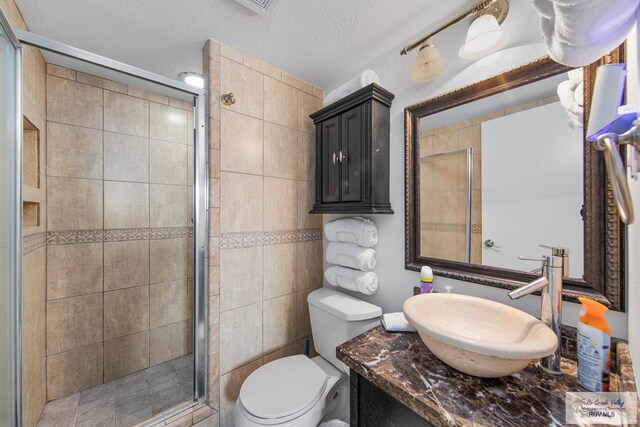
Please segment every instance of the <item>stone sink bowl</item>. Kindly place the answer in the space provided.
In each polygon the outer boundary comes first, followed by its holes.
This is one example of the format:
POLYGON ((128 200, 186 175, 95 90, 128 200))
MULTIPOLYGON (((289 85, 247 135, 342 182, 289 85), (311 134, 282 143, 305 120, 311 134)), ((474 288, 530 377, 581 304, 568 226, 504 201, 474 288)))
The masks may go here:
POLYGON ((473 376, 491 378, 509 375, 519 371, 528 366, 532 360, 549 355, 554 352, 558 343, 555 333, 538 319, 518 309, 489 300, 465 295, 445 293, 433 293, 413 296, 404 302, 403 311, 407 320, 417 331, 422 340, 433 354, 446 364, 460 371, 473 376))

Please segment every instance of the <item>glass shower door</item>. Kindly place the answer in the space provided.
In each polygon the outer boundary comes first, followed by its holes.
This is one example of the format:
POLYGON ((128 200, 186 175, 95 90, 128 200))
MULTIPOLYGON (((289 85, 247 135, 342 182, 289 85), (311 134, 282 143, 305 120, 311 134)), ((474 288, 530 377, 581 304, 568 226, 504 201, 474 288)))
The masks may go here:
POLYGON ((0 9, 0 349, 0 425, 7 426, 20 425, 20 406, 17 398, 20 392, 20 366, 17 357, 20 343, 17 331, 18 308, 17 301, 18 284, 20 279, 20 260, 18 256, 21 246, 19 236, 21 221, 19 201, 20 176, 19 163, 20 127, 18 120, 21 116, 19 103, 20 89, 20 50, 19 45, 4 15, 0 9))

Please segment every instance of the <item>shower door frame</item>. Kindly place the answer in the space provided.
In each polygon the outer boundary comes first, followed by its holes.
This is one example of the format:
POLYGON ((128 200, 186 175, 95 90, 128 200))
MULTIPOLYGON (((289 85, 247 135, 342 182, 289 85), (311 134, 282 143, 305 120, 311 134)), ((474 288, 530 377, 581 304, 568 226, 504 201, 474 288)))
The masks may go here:
MULTIPOLYGON (((14 184, 16 205, 14 213, 15 217, 12 225, 15 229, 12 234, 8 233, 7 239, 10 243, 13 239, 13 248, 9 247, 9 250, 13 249, 15 258, 13 264, 6 267, 14 269, 13 276, 15 280, 15 288, 9 291, 12 300, 7 302, 8 308, 11 312, 12 322, 7 327, 14 338, 14 347, 8 349, 10 364, 8 375, 13 381, 13 388, 7 391, 14 401, 12 419, 17 425, 21 426, 23 422, 22 397, 22 278, 22 256, 23 252, 22 237, 23 232, 22 205, 22 133, 23 126, 22 119, 23 114, 22 107, 22 101, 23 81, 22 77, 23 51, 20 41, 2 9, 0 7, 0 25, 6 37, 15 49, 15 125, 15 147, 14 170, 18 172, 14 184)), ((9 282, 6 286, 12 286, 9 282)))
MULTIPOLYGON (((167 77, 50 39, 24 30, 14 29, 17 39, 23 44, 95 65, 166 87, 186 93, 193 96, 194 118, 194 151, 193 202, 194 224, 193 242, 194 254, 193 266, 194 288, 193 339, 194 367, 193 400, 203 404, 207 399, 207 322, 208 270, 207 266, 208 252, 208 217, 209 213, 208 192, 208 129, 207 125, 208 101, 207 91, 167 77)), ((22 129, 21 112, 19 118, 20 124, 19 129, 22 129)), ((18 231, 21 237, 21 226, 18 231)), ((21 103, 21 88, 19 98, 21 103)))

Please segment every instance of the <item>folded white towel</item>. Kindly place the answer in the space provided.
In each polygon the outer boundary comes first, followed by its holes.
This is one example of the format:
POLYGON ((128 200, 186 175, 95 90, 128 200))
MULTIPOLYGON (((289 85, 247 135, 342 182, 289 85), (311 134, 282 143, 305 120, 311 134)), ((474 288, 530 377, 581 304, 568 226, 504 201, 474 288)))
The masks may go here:
POLYGON ((396 313, 387 313, 383 314, 381 321, 383 326, 387 332, 414 332, 417 330, 412 326, 411 326, 401 311, 396 313))
POLYGON ((364 272, 344 267, 337 266, 333 266, 326 269, 324 275, 328 283, 333 286, 338 286, 349 290, 363 293, 367 295, 372 295, 377 291, 378 285, 378 276, 373 272, 364 272))
POLYGON ((637 10, 640 0, 534 0, 533 4, 541 16, 541 27, 544 41, 550 56, 557 62, 572 66, 582 66, 592 63, 622 43, 629 33, 635 23, 637 10))
POLYGON ((326 238, 330 241, 334 242, 353 243, 363 247, 373 247, 377 244, 378 238, 378 231, 374 223, 367 219, 359 217, 338 219, 325 224, 324 231, 326 238))
POLYGON ((348 423, 338 419, 334 419, 322 423, 321 425, 320 423, 320 427, 349 427, 348 423))
POLYGON ((327 246, 326 253, 326 261, 329 263, 360 270, 363 271, 369 271, 374 269, 376 264, 376 250, 369 248, 363 248, 357 245, 350 243, 340 243, 332 242, 327 246))
POLYGON ((379 83, 379 77, 374 71, 367 69, 352 79, 332 91, 324 98, 323 105, 325 106, 329 105, 366 86, 372 83, 379 83))

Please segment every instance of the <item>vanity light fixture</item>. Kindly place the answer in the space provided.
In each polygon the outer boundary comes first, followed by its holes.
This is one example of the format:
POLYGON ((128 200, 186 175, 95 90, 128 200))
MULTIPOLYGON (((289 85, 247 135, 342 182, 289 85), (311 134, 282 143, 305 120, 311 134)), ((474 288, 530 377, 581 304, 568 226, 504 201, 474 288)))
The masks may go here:
POLYGON ((506 18, 509 8, 508 0, 483 0, 467 11, 425 36, 411 44, 404 47, 401 51, 401 55, 405 55, 420 45, 420 50, 411 74, 412 78, 417 81, 426 81, 438 76, 444 67, 444 63, 438 52, 437 56, 440 61, 430 65, 433 70, 440 70, 434 76, 423 80, 416 80, 413 74, 418 74, 417 67, 424 62, 421 56, 433 55, 437 50, 434 45, 428 42, 432 37, 448 28, 472 16, 474 19, 469 28, 465 42, 458 53, 464 59, 478 58, 499 48, 502 40, 500 25, 506 18), (423 53, 429 46, 433 46, 430 50, 423 53))
POLYGON ((416 57, 415 63, 411 71, 411 79, 417 82, 425 82, 433 79, 439 76, 443 71, 445 66, 445 62, 442 58, 436 46, 429 41, 423 43, 416 57))
POLYGON ((476 18, 472 23, 468 30, 465 42, 459 51, 459 57, 466 59, 473 59, 482 57, 496 50, 500 47, 502 39, 502 33, 499 22, 495 16, 491 14, 485 14, 476 18))
POLYGON ((203 77, 201 74, 193 72, 181 72, 178 76, 181 81, 192 86, 200 88, 204 88, 204 82, 203 77))

